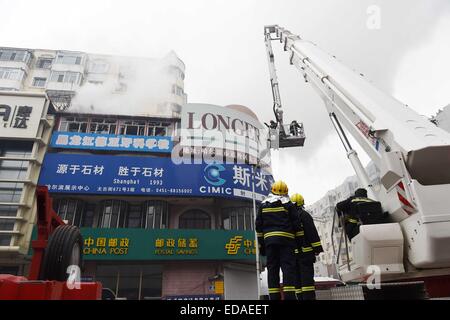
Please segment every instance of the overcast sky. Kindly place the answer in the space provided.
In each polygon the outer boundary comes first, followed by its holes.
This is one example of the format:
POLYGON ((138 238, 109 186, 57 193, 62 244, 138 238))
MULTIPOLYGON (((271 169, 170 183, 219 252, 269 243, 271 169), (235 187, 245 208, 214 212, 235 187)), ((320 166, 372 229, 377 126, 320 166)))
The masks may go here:
MULTIPOLYGON (((173 49, 186 64, 185 90, 188 95, 188 102, 198 102, 222 105, 239 104, 251 107, 263 122, 271 119, 272 99, 263 36, 263 25, 278 24, 313 42, 352 68, 362 73, 376 86, 406 103, 420 113, 429 116, 435 114, 438 109, 450 103, 450 40, 450 0, 275 0, 252 0, 108 1, 46 1, 0 0, 0 46, 9 46, 74 50, 119 55, 150 57, 161 57, 173 49), (381 11, 380 29, 367 29, 368 10, 369 5, 377 5, 381 11)), ((334 133, 321 100, 303 80, 297 69, 289 64, 287 53, 283 52, 278 44, 274 43, 275 55, 286 121, 296 119, 304 123, 307 136, 305 147, 292 150, 283 150, 274 154, 275 178, 286 179, 291 191, 303 193, 308 205, 318 199, 353 173, 338 138, 334 133)), ((362 155, 364 164, 368 162, 367 156, 362 155)))

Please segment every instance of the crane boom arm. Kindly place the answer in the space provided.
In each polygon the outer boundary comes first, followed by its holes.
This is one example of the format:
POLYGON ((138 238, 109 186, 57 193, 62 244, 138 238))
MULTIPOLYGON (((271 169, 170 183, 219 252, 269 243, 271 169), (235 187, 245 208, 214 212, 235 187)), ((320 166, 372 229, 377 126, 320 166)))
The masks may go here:
MULTIPOLYGON (((398 235, 398 229, 387 231, 389 227, 396 228, 395 223, 400 225, 407 250, 407 258, 414 267, 428 269, 450 267, 450 197, 450 133, 439 128, 425 117, 420 115, 404 104, 375 87, 361 75, 350 69, 312 43, 276 25, 272 25, 264 27, 266 46, 268 51, 269 65, 274 64, 272 48, 268 43, 273 40, 279 40, 290 54, 290 62, 302 73, 305 80, 311 84, 323 99, 330 118, 340 137, 361 184, 382 203, 384 211, 388 212, 393 224, 376 228, 398 235), (380 185, 371 186, 366 172, 345 135, 344 128, 357 142, 380 170, 380 185)), ((275 67, 271 65, 271 80, 275 103, 280 103, 275 67)), ((397 267, 402 263, 394 253, 389 259, 397 267)), ((387 236, 375 233, 370 236, 384 241, 387 236)), ((349 277, 358 277, 359 271, 349 277)))
MULTIPOLYGON (((409 171, 420 171, 416 162, 422 161, 425 156, 431 160, 439 155, 445 156, 450 150, 450 134, 437 127, 425 117, 418 114, 413 110, 380 90, 364 79, 363 75, 356 73, 341 63, 335 58, 324 52, 312 43, 303 39, 287 30, 276 25, 265 27, 266 44, 268 39, 278 39, 284 46, 284 50, 290 52, 290 62, 302 72, 305 79, 310 82, 324 100, 329 114, 335 114, 337 118, 356 140, 377 166, 381 166, 381 160, 385 152, 397 151, 401 152, 408 166, 414 169, 409 171)), ((450 172, 440 179, 450 182, 450 172)), ((445 164, 450 165, 450 158, 445 164)), ((444 164, 439 164, 440 169, 444 164)))

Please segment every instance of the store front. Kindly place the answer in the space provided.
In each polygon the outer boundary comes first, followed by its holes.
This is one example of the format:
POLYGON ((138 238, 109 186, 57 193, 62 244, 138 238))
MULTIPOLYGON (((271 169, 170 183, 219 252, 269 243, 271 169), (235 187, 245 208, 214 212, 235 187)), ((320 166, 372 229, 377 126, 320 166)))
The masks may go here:
POLYGON ((84 240, 84 254, 85 264, 82 277, 85 281, 100 281, 105 288, 110 288, 119 298, 128 299, 165 299, 186 296, 212 297, 224 299, 224 285, 228 280, 232 281, 233 274, 228 271, 229 279, 223 274, 228 264, 239 265, 252 271, 250 278, 256 289, 255 257, 256 245, 253 231, 200 230, 196 229, 164 229, 156 230, 134 229, 115 229, 81 228, 84 240))

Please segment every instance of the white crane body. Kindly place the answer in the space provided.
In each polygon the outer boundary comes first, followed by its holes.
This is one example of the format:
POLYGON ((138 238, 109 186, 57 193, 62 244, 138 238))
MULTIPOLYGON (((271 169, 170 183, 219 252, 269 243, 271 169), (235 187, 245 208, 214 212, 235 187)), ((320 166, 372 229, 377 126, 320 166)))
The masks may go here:
POLYGON ((362 269, 371 263, 386 266, 381 271, 385 274, 405 274, 404 266, 411 265, 407 269, 425 269, 450 268, 450 134, 393 97, 383 92, 366 80, 364 76, 353 71, 312 43, 301 38, 280 27, 274 25, 265 27, 265 41, 279 40, 290 54, 290 62, 299 69, 306 81, 312 84, 323 99, 333 124, 338 126, 346 139, 340 124, 348 131, 381 171, 381 186, 372 186, 357 155, 348 142, 347 154, 354 168, 362 186, 368 189, 369 195, 382 203, 383 209, 389 213, 391 224, 361 226, 361 233, 352 240, 355 264, 343 272, 349 281, 364 278, 368 274, 362 269), (396 250, 390 250, 397 245, 396 250))

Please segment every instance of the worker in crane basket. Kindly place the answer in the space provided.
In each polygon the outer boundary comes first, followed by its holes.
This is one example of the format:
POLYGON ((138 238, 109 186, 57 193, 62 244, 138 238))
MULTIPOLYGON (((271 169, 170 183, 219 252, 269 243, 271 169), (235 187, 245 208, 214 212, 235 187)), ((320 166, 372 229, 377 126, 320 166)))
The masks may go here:
POLYGON ((258 210, 255 224, 258 240, 258 245, 261 255, 267 256, 268 282, 269 299, 274 300, 281 300, 280 283, 280 267, 283 273, 283 295, 285 300, 295 300, 296 267, 295 260, 295 250, 296 246, 295 233, 299 231, 300 222, 298 214, 294 204, 290 200, 288 196, 288 186, 282 181, 276 181, 271 188, 271 192, 267 198, 263 200, 258 210))
POLYGON ((304 197, 300 194, 296 193, 291 196, 291 201, 296 204, 300 220, 300 229, 296 234, 297 245, 296 254, 297 277, 296 294, 298 300, 316 300, 314 277, 314 264, 316 261, 316 256, 323 251, 319 235, 316 228, 312 217, 304 208, 304 197))
POLYGON ((345 200, 340 202, 335 206, 339 217, 343 216, 345 231, 350 240, 359 233, 359 228, 361 224, 372 224, 385 222, 380 202, 368 198, 367 194, 367 190, 363 188, 360 188, 356 190, 354 195, 345 200))

